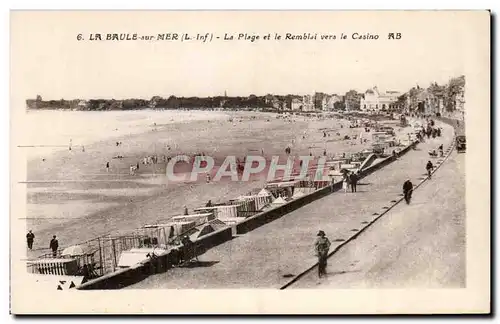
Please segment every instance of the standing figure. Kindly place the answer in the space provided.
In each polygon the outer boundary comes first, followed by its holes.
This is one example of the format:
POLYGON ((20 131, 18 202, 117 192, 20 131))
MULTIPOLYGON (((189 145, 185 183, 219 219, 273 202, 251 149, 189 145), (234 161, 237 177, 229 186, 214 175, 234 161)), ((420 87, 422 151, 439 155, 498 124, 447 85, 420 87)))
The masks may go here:
POLYGON ((49 248, 52 250, 52 255, 54 258, 57 257, 57 251, 59 246, 58 241, 56 238, 56 235, 54 235, 50 242, 49 248))
POLYGON ((349 178, 351 186, 351 191, 353 192, 357 192, 357 187, 358 176, 357 174, 353 172, 350 176, 349 178))
POLYGON ((32 232, 32 230, 29 230, 29 231, 26 236, 27 240, 27 245, 30 250, 32 250, 34 240, 35 236, 32 232))
POLYGON ((403 187, 404 198, 407 204, 409 204, 411 200, 411 196, 413 191, 413 185, 410 180, 411 179, 408 179, 404 182, 403 187))
POLYGON ((344 172, 343 181, 343 188, 345 193, 347 193, 347 191, 349 186, 349 182, 350 178, 347 172, 345 174, 344 172))
POLYGON ((433 169, 433 165, 431 161, 428 161, 427 166, 426 164, 426 168, 428 175, 429 179, 431 179, 431 173, 433 169))
POLYGON ((324 231, 320 230, 317 235, 318 237, 316 240, 315 245, 315 249, 316 255, 318 258, 318 276, 321 277, 326 274, 327 260, 329 249, 331 245, 330 241, 329 240, 326 236, 324 231))
POLYGON ((110 165, 109 161, 107 162, 106 163, 106 172, 109 172, 110 165))
POLYGON ((184 206, 184 215, 188 215, 189 213, 188 214, 188 210, 187 206, 184 206))

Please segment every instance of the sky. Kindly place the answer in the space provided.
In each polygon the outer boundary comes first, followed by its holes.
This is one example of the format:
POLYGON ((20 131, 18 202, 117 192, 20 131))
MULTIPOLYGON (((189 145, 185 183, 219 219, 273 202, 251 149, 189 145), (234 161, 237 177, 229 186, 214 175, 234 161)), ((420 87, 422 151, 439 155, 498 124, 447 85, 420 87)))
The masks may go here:
POLYGON ((150 98, 154 96, 215 96, 219 95, 238 96, 273 94, 305 94, 317 91, 342 94, 351 89, 363 92, 376 85, 381 90, 406 91, 417 84, 424 87, 435 81, 443 85, 452 77, 470 73, 473 69, 468 65, 467 48, 474 46, 475 28, 485 12, 366 12, 146 12, 14 12, 11 16, 11 89, 18 98, 35 98, 38 93, 46 100, 106 98, 150 98), (219 37, 211 42, 149 41, 89 41, 90 34, 101 34, 104 39, 108 33, 155 35, 167 33, 187 33, 192 37, 209 33, 219 37), (317 34, 318 40, 274 40, 275 33, 282 35, 310 33, 317 34), (225 34, 237 36, 241 33, 262 37, 253 43, 247 40, 224 40, 225 34), (379 40, 353 40, 352 33, 379 35, 379 40), (390 32, 402 34, 399 40, 387 39, 390 32), (321 35, 336 35, 336 40, 320 40, 321 35), (77 41, 77 34, 82 34, 85 40, 77 41), (271 40, 261 39, 266 34, 271 34, 271 40), (339 39, 342 32, 348 39, 339 39))

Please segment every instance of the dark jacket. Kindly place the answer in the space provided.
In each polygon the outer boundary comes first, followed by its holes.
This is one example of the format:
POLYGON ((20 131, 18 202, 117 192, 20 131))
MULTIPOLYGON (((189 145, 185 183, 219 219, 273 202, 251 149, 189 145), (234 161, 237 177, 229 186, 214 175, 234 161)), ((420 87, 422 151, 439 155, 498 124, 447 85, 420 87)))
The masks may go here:
POLYGON ((326 255, 328 252, 331 245, 331 244, 328 238, 326 237, 318 237, 315 243, 315 252, 319 255, 321 254, 326 255))
POLYGON ((409 191, 413 189, 413 183, 412 185, 411 181, 407 180, 403 185, 403 191, 405 192, 409 191))
POLYGON ((59 245, 58 244, 58 240, 56 239, 52 239, 50 242, 50 243, 49 247, 54 251, 56 251, 57 250, 59 245))
POLYGON ((427 171, 428 170, 433 169, 433 164, 429 161, 426 166, 427 171))
POLYGON ((353 173, 350 176, 350 183, 353 184, 357 184, 358 178, 357 174, 353 173))
POLYGON ((36 236, 32 233, 29 233, 26 235, 27 241, 33 241, 35 237, 36 236))

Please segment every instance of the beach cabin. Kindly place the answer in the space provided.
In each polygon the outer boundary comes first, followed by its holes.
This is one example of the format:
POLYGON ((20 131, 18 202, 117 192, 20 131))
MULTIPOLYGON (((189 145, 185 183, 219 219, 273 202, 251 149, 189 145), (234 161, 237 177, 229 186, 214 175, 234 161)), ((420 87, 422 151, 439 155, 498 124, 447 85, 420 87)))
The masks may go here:
POLYGON ((119 259, 117 263, 117 268, 122 269, 132 267, 148 261, 149 260, 154 257, 158 257, 166 255, 169 251, 165 248, 149 247, 143 247, 141 248, 133 248, 129 250, 121 252, 119 259))
POLYGON ((272 201, 271 206, 275 207, 276 206, 282 205, 288 202, 287 201, 286 199, 282 197, 279 197, 272 201))
POLYGON ((70 276, 78 274, 78 263, 76 259, 72 258, 41 258, 43 259, 33 260, 27 262, 28 268, 29 273, 37 274, 60 275, 70 276))
POLYGON ((85 280, 97 277, 95 255, 98 249, 88 247, 86 246, 74 245, 64 249, 61 253, 60 257, 55 258, 45 255, 35 260, 31 260, 27 262, 28 272, 32 274, 64 276, 81 276, 85 280))
POLYGON ((195 212, 206 213, 212 212, 214 215, 216 219, 228 218, 235 217, 239 217, 238 210, 240 207, 241 209, 240 205, 235 204, 233 205, 220 205, 209 207, 205 207, 195 208, 194 210, 195 212))
POLYGON ((240 196, 237 198, 229 201, 232 204, 240 205, 239 212, 242 216, 249 216, 257 212, 256 200, 256 196, 240 196))
POLYGON ((165 247, 170 244, 171 244, 180 236, 192 229, 196 227, 196 221, 191 220, 189 221, 180 221, 170 222, 162 224, 157 224, 145 225, 141 230, 144 238, 142 242, 144 247, 149 247, 156 246, 165 247))
POLYGON ((172 221, 176 223, 191 222, 195 222, 196 226, 206 223, 207 223, 212 220, 215 219, 213 212, 208 212, 210 213, 202 213, 198 214, 184 215, 176 216, 172 217, 172 221))
POLYGON ((269 191, 274 197, 280 197, 280 196, 288 198, 293 196, 294 188, 300 184, 301 180, 294 180, 292 181, 272 181, 267 183, 265 187, 265 189, 269 191))
POLYGON ((260 190, 257 195, 256 206, 259 211, 263 209, 266 205, 270 204, 274 198, 272 194, 267 190, 264 188, 260 190))

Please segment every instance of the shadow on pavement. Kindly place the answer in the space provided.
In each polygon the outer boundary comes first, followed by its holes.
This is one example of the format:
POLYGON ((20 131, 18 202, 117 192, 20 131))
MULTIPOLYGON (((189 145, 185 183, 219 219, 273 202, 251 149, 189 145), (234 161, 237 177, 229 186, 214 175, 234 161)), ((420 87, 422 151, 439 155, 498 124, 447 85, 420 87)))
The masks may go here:
POLYGON ((206 267, 210 267, 220 262, 221 261, 192 261, 180 267, 181 268, 191 268, 206 267))

